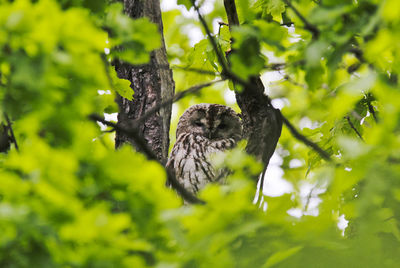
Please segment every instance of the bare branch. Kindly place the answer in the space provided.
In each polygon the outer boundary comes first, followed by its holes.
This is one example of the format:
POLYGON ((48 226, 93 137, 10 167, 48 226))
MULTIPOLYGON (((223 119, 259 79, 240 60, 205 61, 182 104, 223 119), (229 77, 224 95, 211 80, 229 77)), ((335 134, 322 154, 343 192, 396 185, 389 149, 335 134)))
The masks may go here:
MULTIPOLYGON (((214 72, 197 68, 187 67, 175 65, 174 65, 169 68, 174 69, 178 69, 184 71, 193 72, 206 75, 213 75, 217 76, 221 74, 214 72)), ((164 67, 160 65, 156 66, 159 67, 163 68, 164 67)))
POLYGON ((5 117, 7 123, 7 127, 10 132, 10 139, 12 143, 14 143, 15 148, 18 153, 19 149, 19 148, 14 134, 11 121, 8 116, 7 113, 4 113, 4 117, 5 117))
MULTIPOLYGON (((105 125, 113 127, 116 130, 122 132, 131 137, 135 142, 139 150, 145 154, 148 159, 158 162, 159 164, 163 166, 161 162, 160 162, 155 154, 148 146, 146 142, 142 136, 141 137, 137 128, 126 128, 112 122, 107 121, 101 116, 97 114, 91 114, 89 117, 91 120, 103 123, 105 125)), ((204 201, 199 199, 191 193, 186 190, 177 180, 174 174, 167 169, 166 170, 168 181, 171 185, 179 194, 185 200, 190 203, 202 204, 206 203, 204 201)))
POLYGON ((378 119, 375 111, 371 103, 369 101, 368 103, 368 107, 369 111, 372 115, 373 117, 375 122, 378 123, 378 119))
POLYGON ((160 109, 183 98, 188 95, 196 93, 202 89, 206 87, 210 86, 216 83, 224 81, 226 79, 220 79, 222 80, 217 80, 202 84, 197 85, 183 91, 176 93, 173 97, 166 100, 148 110, 148 111, 134 122, 135 125, 138 125, 155 113, 160 109))
POLYGON ((332 161, 332 160, 329 154, 321 148, 315 143, 311 141, 308 139, 297 130, 296 129, 288 120, 289 119, 285 118, 282 114, 283 123, 287 126, 289 130, 295 138, 301 141, 306 145, 310 147, 315 151, 324 159, 328 161, 332 161))

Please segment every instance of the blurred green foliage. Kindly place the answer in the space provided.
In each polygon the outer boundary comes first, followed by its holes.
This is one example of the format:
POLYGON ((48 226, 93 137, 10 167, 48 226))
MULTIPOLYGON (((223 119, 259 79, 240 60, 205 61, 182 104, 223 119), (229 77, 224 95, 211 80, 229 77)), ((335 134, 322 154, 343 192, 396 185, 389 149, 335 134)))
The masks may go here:
MULTIPOLYGON (((13 128, 20 148, 0 155, 0 267, 397 267, 400 260, 400 111, 399 61, 400 3, 394 0, 291 1, 295 9, 320 32, 314 37, 293 9, 280 0, 236 0, 242 27, 233 29, 235 55, 232 59, 232 70, 244 78, 259 73, 264 77, 279 72, 281 79, 267 85, 267 92, 275 102, 284 104, 282 112, 309 139, 315 142, 330 154, 334 161, 330 163, 298 141, 284 128, 277 150, 284 179, 293 186, 290 192, 276 197, 260 196, 254 205, 255 185, 249 178, 260 171, 260 166, 243 153, 244 143, 223 158, 214 160, 227 165, 233 170, 227 185, 211 185, 199 194, 206 205, 184 205, 175 192, 165 186, 165 173, 162 167, 127 147, 115 152, 111 135, 103 132, 86 117, 90 114, 117 111, 113 100, 116 92, 128 98, 133 95, 128 81, 118 79, 109 61, 118 58, 137 64, 146 63, 150 51, 160 46, 160 37, 155 26, 146 19, 132 20, 122 14, 122 6, 108 1, 0 0, 0 98, 1 122, 5 111, 14 121, 13 128), (338 221, 344 218, 350 222, 345 230, 338 228, 338 221)), ((175 9, 163 13, 165 37, 171 65, 216 72, 212 75, 178 68, 173 70, 177 91, 218 77, 221 68, 209 43, 204 38, 192 47, 190 31, 196 29, 204 33, 197 20, 175 9)), ((198 95, 185 98, 176 105, 178 115, 190 105, 201 102, 232 103, 226 96, 232 95, 227 82, 203 89, 198 95)), ((229 50, 231 36, 227 26, 221 25, 213 31, 222 51, 229 50)), ((206 16, 207 22, 226 21, 222 1, 215 1, 214 8, 206 16)), ((188 8, 192 7, 190 1, 177 1, 188 8)))

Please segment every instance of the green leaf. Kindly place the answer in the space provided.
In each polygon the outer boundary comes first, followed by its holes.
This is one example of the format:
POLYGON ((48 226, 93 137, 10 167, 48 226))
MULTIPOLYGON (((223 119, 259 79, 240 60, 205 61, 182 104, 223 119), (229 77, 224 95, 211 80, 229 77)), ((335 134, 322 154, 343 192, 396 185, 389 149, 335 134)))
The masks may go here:
POLYGON ((132 100, 133 98, 133 89, 130 87, 131 83, 129 80, 123 79, 118 78, 117 74, 114 68, 110 67, 109 69, 110 75, 112 79, 113 85, 113 89, 121 96, 129 100, 132 100))
POLYGON ((190 0, 178 0, 177 3, 179 5, 183 5, 185 6, 187 10, 191 10, 190 9, 192 6, 192 1, 190 0))
POLYGON ((297 246, 295 247, 274 253, 267 261, 263 267, 266 268, 272 267, 273 266, 296 254, 297 253, 304 247, 302 246, 297 246))
POLYGON ((236 29, 233 33, 233 38, 236 40, 233 47, 235 52, 230 56, 231 63, 233 72, 241 77, 245 79, 252 75, 258 75, 263 68, 265 64, 265 59, 260 52, 261 49, 259 41, 257 37, 257 31, 252 27, 242 27, 236 29))
POLYGON ((265 5, 266 11, 269 14, 271 14, 274 20, 280 22, 282 21, 282 13, 286 10, 284 2, 280 0, 267 0, 265 5))

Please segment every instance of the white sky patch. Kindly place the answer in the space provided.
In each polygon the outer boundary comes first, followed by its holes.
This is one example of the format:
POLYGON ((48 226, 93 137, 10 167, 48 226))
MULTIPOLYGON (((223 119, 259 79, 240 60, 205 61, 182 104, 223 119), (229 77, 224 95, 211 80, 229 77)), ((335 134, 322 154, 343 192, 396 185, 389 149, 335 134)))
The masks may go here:
POLYGON ((288 99, 284 98, 275 98, 271 100, 271 104, 272 104, 274 108, 281 109, 287 105, 290 105, 290 103, 288 99))
POLYGON ((280 196, 286 193, 290 193, 293 189, 292 185, 288 182, 282 178, 284 172, 281 167, 283 160, 279 155, 275 152, 271 158, 265 175, 264 180, 263 194, 268 196, 275 197, 280 196))
MULTIPOLYGON (((104 113, 103 116, 104 114, 104 119, 107 121, 112 121, 117 122, 117 119, 118 113, 111 113, 113 114, 104 113)), ((101 131, 105 131, 107 128, 108 127, 104 124, 100 122, 97 122, 100 127, 101 131)))
POLYGON ((269 85, 274 82, 281 80, 285 77, 284 76, 281 72, 277 71, 270 71, 262 74, 261 79, 264 85, 269 85))
POLYGON ((186 34, 188 36, 190 45, 192 47, 200 41, 204 39, 205 37, 200 29, 201 28, 199 28, 192 24, 189 24, 181 28, 182 32, 186 34))
POLYGON ((162 0, 161 3, 161 10, 165 12, 166 11, 167 11, 177 8, 177 0, 162 0))
POLYGON ((360 125, 363 125, 367 117, 368 118, 370 116, 370 112, 368 111, 367 110, 366 116, 361 119, 360 121, 360 125))
POLYGON ((310 118, 306 117, 302 117, 299 122, 299 126, 302 131, 305 128, 314 129, 320 127, 322 124, 319 123, 314 121, 314 123, 310 118))
POLYGON ((289 163, 289 167, 292 168, 298 168, 303 166, 304 165, 302 161, 298 159, 292 159, 289 163))
POLYGON ((305 181, 301 184, 300 189, 300 195, 304 209, 304 214, 307 215, 317 216, 319 213, 319 205, 322 201, 322 199, 318 197, 321 194, 325 192, 326 192, 326 185, 322 185, 319 183, 312 183, 305 181))
POLYGON ((105 131, 107 128, 107 126, 100 122, 97 122, 97 123, 100 127, 101 131, 105 131))
POLYGON ((178 115, 178 104, 174 103, 172 105, 172 111, 171 115, 172 113, 171 117, 173 118, 176 118, 178 115))
POLYGON ((275 92, 275 96, 280 90, 275 85, 279 84, 279 80, 280 82, 284 77, 284 71, 267 71, 263 73, 262 73, 261 77, 260 77, 265 87, 264 91, 265 93, 266 94, 274 99, 275 99, 274 94, 275 92))
POLYGON ((290 42, 293 43, 299 42, 301 40, 300 35, 296 34, 295 33, 295 28, 292 24, 292 26, 283 26, 288 29, 288 32, 290 36, 289 39, 290 42))
POLYGON ((109 113, 104 113, 105 120, 110 121, 112 121, 116 122, 117 120, 118 113, 114 113, 108 114, 109 113))
POLYGON ((111 93, 111 91, 109 90, 99 90, 97 91, 99 95, 105 95, 103 94, 110 95, 111 93))
POLYGON ((290 215, 297 218, 301 218, 303 215, 303 211, 299 208, 293 208, 291 209, 290 209, 286 212, 290 215))
MULTIPOLYGON (((161 3, 161 11, 167 11, 175 9, 178 9, 185 18, 193 19, 198 21, 198 16, 193 7, 188 11, 185 6, 181 5, 177 5, 177 0, 163 0, 161 3)), ((188 24, 182 28, 182 32, 188 36, 190 41, 190 46, 194 47, 193 46, 200 41, 205 38, 204 34, 202 33, 201 29, 193 24, 188 24)), ((214 5, 215 0, 207 0, 202 3, 200 9, 201 15, 206 15, 213 11, 214 5)), ((222 19, 216 19, 213 23, 213 33, 217 33, 219 28, 218 21, 222 21, 222 19)))
MULTIPOLYGON (((215 19, 214 19, 212 23, 213 28, 213 32, 216 36, 219 32, 220 28, 221 27, 219 23, 222 22, 224 22, 222 18, 217 18, 215 19)), ((225 40, 229 42, 231 41, 229 40, 225 40)), ((227 26, 222 26, 225 27, 227 26)))
MULTIPOLYGON (((177 4, 177 0, 162 0, 161 3, 161 10, 163 11, 167 11, 171 10, 176 9, 180 10, 183 16, 187 18, 197 18, 197 13, 195 12, 193 7, 188 11, 184 5, 179 5, 177 4)), ((200 11, 202 15, 206 15, 213 11, 214 7, 214 4, 215 0, 204 0, 200 8, 200 11)))
POLYGON ((348 223, 349 221, 345 219, 345 215, 343 213, 338 219, 338 223, 337 225, 340 230, 342 230, 342 235, 343 237, 345 233, 345 229, 348 227, 348 223))
POLYGON ((229 105, 232 105, 236 103, 236 99, 235 94, 232 90, 228 89, 227 88, 224 92, 224 98, 225 102, 229 105))

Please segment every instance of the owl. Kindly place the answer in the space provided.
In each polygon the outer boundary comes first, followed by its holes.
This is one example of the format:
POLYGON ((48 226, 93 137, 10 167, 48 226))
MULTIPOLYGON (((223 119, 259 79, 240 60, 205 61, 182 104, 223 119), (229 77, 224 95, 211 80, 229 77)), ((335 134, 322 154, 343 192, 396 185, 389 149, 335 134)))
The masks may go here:
POLYGON ((226 169, 216 168, 209 159, 211 155, 233 148, 242 136, 242 129, 240 117, 234 110, 224 105, 203 103, 192 106, 186 110, 179 120, 176 133, 176 140, 170 156, 166 165, 168 169, 175 173, 176 178, 184 187, 188 191, 195 194, 209 183, 223 180, 228 173, 226 169))

